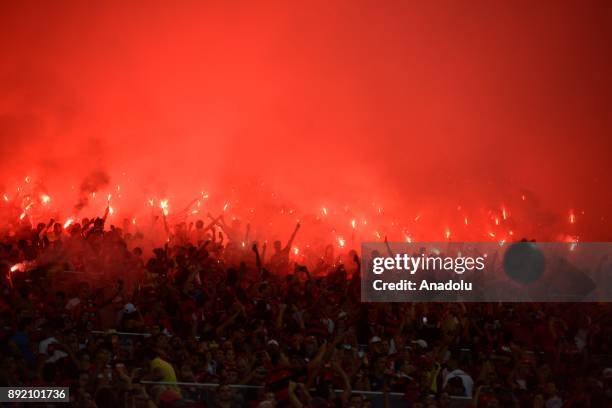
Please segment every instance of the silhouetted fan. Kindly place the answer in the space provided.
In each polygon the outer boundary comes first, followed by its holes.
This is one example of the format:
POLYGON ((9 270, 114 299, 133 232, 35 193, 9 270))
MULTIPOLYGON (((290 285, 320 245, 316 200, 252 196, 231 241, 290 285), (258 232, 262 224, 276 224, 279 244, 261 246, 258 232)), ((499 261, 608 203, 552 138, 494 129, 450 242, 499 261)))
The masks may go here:
POLYGON ((535 242, 522 241, 511 245, 505 253, 503 260, 503 265, 505 273, 513 280, 523 284, 528 284, 538 280, 542 276, 545 269, 545 258, 543 254, 537 247, 535 242))

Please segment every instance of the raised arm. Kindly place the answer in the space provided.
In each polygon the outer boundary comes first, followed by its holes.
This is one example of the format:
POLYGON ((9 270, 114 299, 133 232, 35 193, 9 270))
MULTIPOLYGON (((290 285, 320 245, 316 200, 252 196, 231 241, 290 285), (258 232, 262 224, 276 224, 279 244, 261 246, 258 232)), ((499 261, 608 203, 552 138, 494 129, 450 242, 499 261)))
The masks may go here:
POLYGON ((260 271, 262 267, 262 263, 258 249, 257 244, 258 243, 253 243, 252 248, 253 252, 255 253, 256 261, 256 265, 259 271, 260 271))
POLYGON ((246 228, 245 236, 243 242, 247 243, 249 242, 250 228, 250 223, 247 223, 246 228))
POLYGON ((386 235, 385 234, 384 241, 385 245, 388 253, 390 257, 394 257, 395 256, 392 251, 386 235))
POLYGON ((264 243, 262 244, 261 261, 262 264, 265 263, 265 258, 267 246, 267 244, 264 240, 264 243))
POLYGON ((300 223, 298 222, 287 244, 285 248, 285 250, 290 250, 293 242, 299 229, 300 229, 300 223))
POLYGON ((110 202, 109 202, 105 210, 105 212, 102 218, 102 219, 105 225, 108 216, 110 212, 110 202))

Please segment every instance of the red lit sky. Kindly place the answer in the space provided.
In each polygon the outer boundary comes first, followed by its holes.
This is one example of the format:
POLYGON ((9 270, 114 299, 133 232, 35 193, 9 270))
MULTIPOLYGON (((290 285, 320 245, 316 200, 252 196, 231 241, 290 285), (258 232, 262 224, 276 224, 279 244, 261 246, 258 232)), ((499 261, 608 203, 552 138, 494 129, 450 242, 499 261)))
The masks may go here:
POLYGON ((515 202, 524 192, 547 217, 545 222, 558 223, 574 208, 593 239, 609 239, 612 202, 610 164, 612 120, 612 55, 610 48, 612 9, 611 2, 525 1, 372 2, 366 1, 252 2, 241 1, 175 2, 24 2, 0 3, 0 186, 8 192, 26 175, 42 180, 50 194, 74 203, 77 195, 69 190, 93 170, 106 171, 114 186, 129 178, 133 196, 169 195, 182 204, 203 189, 227 197, 236 186, 241 203, 260 204, 242 185, 264 183, 280 202, 315 211, 322 205, 382 206, 400 221, 430 210, 443 227, 458 205, 476 212, 515 202))

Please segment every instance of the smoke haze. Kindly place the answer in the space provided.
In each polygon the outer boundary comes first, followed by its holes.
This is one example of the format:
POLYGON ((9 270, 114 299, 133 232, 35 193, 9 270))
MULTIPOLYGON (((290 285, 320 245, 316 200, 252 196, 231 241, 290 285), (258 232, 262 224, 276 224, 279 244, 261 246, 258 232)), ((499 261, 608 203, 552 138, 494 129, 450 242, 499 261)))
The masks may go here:
POLYGON ((324 204, 337 209, 347 205, 368 215, 380 206, 399 223, 429 213, 438 229, 453 223, 459 206, 473 214, 506 205, 512 208, 526 195, 531 207, 522 214, 537 234, 538 223, 563 224, 571 208, 581 216, 584 233, 592 239, 609 239, 612 198, 610 177, 612 69, 609 41, 612 24, 612 7, 609 2, 494 2, 307 2, 301 5, 284 2, 136 2, 4 2, 0 4, 0 136, 2 187, 10 194, 26 175, 39 180, 66 214, 92 204, 88 194, 100 188, 127 196, 122 206, 132 213, 150 197, 166 197, 180 209, 203 190, 221 198, 216 213, 228 196, 238 205, 271 208, 280 203, 316 213, 324 204))

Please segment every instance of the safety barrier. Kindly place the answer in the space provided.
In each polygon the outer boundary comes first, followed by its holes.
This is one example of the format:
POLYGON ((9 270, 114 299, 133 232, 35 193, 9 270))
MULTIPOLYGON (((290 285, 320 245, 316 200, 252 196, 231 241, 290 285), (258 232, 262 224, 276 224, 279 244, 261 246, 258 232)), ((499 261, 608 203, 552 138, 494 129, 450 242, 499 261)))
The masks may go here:
MULTIPOLYGON (((207 405, 214 405, 215 399, 215 392, 219 384, 215 383, 181 382, 144 381, 140 383, 151 386, 160 385, 180 387, 184 397, 194 400, 206 402, 207 405)), ((227 384, 234 391, 234 397, 238 403, 245 402, 248 396, 262 397, 263 386, 236 384, 227 384)), ((353 390, 352 394, 362 395, 370 401, 373 408, 384 408, 385 393, 381 391, 371 391, 353 390)), ((387 392, 388 408, 395 408, 406 407, 407 402, 404 398, 404 394, 396 392, 387 392)), ((451 397, 451 408, 464 408, 469 406, 471 402, 471 398, 465 397, 451 397)), ((343 390, 335 388, 334 393, 341 394, 343 390)))

